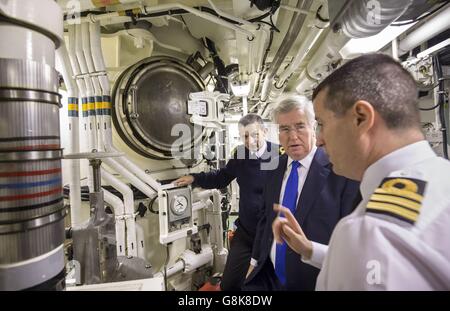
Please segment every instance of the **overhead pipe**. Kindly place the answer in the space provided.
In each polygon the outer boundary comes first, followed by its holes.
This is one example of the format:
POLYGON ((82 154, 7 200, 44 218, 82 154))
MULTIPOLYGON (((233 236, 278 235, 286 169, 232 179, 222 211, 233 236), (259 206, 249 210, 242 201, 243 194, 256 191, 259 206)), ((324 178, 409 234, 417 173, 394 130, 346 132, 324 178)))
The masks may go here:
MULTIPOLYGON (((305 14, 295 12, 290 23, 288 30, 274 58, 266 75, 262 88, 261 94, 260 101, 265 102, 268 98, 270 85, 271 85, 276 74, 286 56, 295 42, 298 35, 299 31, 303 25, 306 18, 305 14)), ((299 0, 296 7, 303 10, 309 10, 312 4, 313 0, 299 0)))
POLYGON ((287 85, 288 80, 310 53, 315 44, 316 45, 319 38, 327 27, 329 26, 329 22, 324 22, 315 17, 314 25, 307 33, 300 46, 294 58, 290 64, 280 75, 278 79, 274 83, 272 87, 269 92, 269 102, 275 101, 283 92, 287 85))
POLYGON ((366 37, 375 35, 380 32, 404 13, 412 2, 412 0, 386 0, 375 2, 371 0, 351 1, 345 11, 341 14, 331 23, 333 31, 330 31, 304 70, 300 74, 296 88, 297 93, 308 95, 314 85, 327 76, 333 69, 333 65, 341 60, 340 50, 350 39, 366 37), (374 7, 377 2, 379 6, 374 7))
POLYGON ((208 0, 208 2, 214 11, 219 15, 226 18, 234 21, 243 25, 249 26, 251 29, 256 30, 258 26, 246 20, 239 18, 236 17, 225 12, 221 10, 216 6, 212 0, 208 0))
MULTIPOLYGON (((156 13, 178 9, 184 10, 194 15, 214 23, 246 35, 249 40, 253 40, 254 34, 250 31, 240 26, 236 25, 216 16, 182 4, 174 3, 166 4, 155 6, 137 6, 133 9, 138 10, 143 14, 149 14, 156 13)), ((101 25, 107 25, 119 23, 123 23, 125 21, 132 21, 132 18, 128 16, 124 16, 122 12, 117 11, 109 13, 96 15, 92 14, 89 14, 85 17, 80 18, 81 23, 88 22, 94 23, 97 22, 101 22, 101 25)), ((256 29, 257 25, 251 24, 251 27, 256 29)), ((235 16, 233 19, 237 19, 235 16)))
POLYGON ((109 1, 87 0, 79 0, 75 1, 71 0, 57 0, 57 2, 61 7, 65 13, 80 13, 87 10, 103 8, 109 5, 126 4, 140 2, 135 0, 119 0, 109 1))
POLYGON ((450 5, 446 5, 448 6, 409 34, 402 40, 398 43, 398 55, 400 56, 406 53, 428 40, 440 33, 450 28, 450 5))

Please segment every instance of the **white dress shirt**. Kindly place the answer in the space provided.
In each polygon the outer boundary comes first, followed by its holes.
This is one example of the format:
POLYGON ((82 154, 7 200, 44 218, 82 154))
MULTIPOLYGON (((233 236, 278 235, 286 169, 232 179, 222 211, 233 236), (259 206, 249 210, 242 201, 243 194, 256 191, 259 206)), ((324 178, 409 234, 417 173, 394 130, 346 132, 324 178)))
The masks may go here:
POLYGON ((436 156, 426 141, 420 141, 392 152, 371 165, 365 172, 360 186, 362 200, 354 212, 340 221, 333 232, 329 246, 313 242, 313 251, 311 259, 303 261, 321 269, 316 286, 316 290, 415 290, 450 289, 450 162, 436 156), (368 213, 366 207, 372 195, 386 177, 410 178, 427 182, 417 221, 413 225, 385 215, 368 213))
MULTIPOLYGON (((317 149, 315 145, 310 152, 306 157, 299 161, 301 166, 297 167, 299 179, 298 188, 297 205, 308 173, 313 159, 317 149)), ((285 173, 283 179, 281 188, 280 195, 279 203, 282 204, 287 181, 292 169, 292 165, 291 165, 294 160, 292 158, 288 157, 287 165, 285 173)), ((276 243, 273 242, 270 254, 270 257, 273 264, 275 264, 276 243)), ((257 266, 257 260, 253 258, 251 260, 251 265, 257 266)))
POLYGON ((251 152, 252 157, 259 158, 261 158, 264 153, 265 152, 267 148, 267 144, 266 141, 264 141, 262 146, 255 152, 251 152))
MULTIPOLYGON (((311 151, 306 157, 299 161, 301 165, 297 168, 299 177, 298 188, 296 206, 298 206, 298 201, 299 201, 302 190, 305 183, 308 172, 317 149, 315 145, 311 151)), ((279 203, 282 204, 287 181, 292 169, 292 165, 293 159, 288 156, 287 168, 284 175, 281 189, 279 203)), ((270 255, 271 260, 275 268, 276 248, 276 242, 274 238, 271 250, 270 255)))

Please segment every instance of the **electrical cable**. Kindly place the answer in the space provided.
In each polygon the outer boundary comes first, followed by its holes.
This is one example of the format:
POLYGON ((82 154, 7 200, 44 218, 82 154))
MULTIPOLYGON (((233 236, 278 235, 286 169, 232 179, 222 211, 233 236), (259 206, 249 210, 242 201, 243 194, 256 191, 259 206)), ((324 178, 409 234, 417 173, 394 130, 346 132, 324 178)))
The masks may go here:
POLYGON ((155 211, 153 208, 154 203, 158 197, 156 194, 155 198, 154 196, 149 203, 148 208, 149 211, 154 214, 159 214, 159 211, 155 211))
POLYGON ((435 55, 433 58, 433 66, 435 70, 436 77, 439 82, 438 95, 438 100, 439 110, 438 112, 441 125, 442 138, 443 144, 443 155, 445 159, 449 159, 448 154, 447 129, 445 117, 445 107, 444 102, 445 104, 444 91, 444 83, 441 64, 439 59, 439 55, 435 55))

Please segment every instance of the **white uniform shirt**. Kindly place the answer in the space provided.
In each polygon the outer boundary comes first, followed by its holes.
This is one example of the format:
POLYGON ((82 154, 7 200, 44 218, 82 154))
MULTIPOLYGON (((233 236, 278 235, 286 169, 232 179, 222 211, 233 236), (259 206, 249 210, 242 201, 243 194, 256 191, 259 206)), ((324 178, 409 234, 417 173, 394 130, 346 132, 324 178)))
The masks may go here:
POLYGON ((314 242, 312 259, 304 261, 322 269, 317 280, 316 290, 450 290, 450 162, 436 156, 426 141, 421 141, 392 152, 371 165, 365 172, 360 187, 363 200, 352 214, 342 219, 337 225, 333 233, 328 247, 314 242), (411 224, 398 218, 383 214, 371 214, 369 201, 373 200, 374 191, 379 187, 385 177, 408 178, 424 181, 426 185, 416 222, 411 224))

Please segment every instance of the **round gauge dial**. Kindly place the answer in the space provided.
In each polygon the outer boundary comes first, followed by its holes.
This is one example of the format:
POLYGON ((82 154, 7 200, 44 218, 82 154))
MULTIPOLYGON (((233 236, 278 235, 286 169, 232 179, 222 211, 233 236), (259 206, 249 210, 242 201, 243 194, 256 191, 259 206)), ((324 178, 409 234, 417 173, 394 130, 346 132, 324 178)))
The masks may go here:
POLYGON ((177 215, 181 215, 184 213, 188 206, 188 201, 186 197, 182 195, 178 195, 180 196, 175 196, 173 200, 172 201, 171 208, 172 212, 176 214, 177 215))

